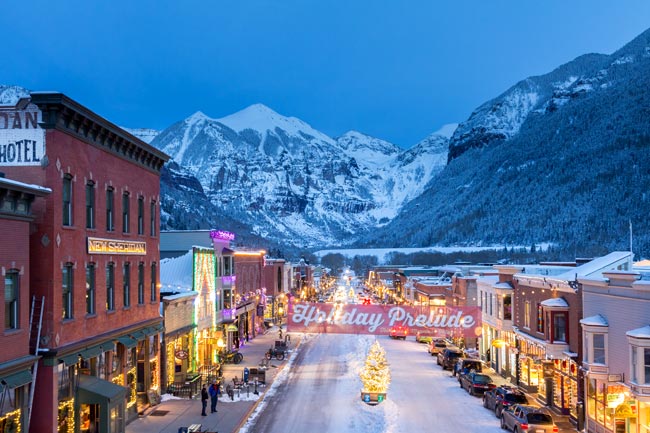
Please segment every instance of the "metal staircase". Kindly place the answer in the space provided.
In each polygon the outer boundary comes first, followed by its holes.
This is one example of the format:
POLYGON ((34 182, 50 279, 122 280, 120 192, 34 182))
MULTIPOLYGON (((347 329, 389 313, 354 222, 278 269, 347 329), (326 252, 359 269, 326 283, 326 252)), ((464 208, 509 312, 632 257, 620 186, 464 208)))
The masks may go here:
MULTIPOLYGON (((30 335, 29 346, 30 354, 37 356, 39 355, 43 313, 45 301, 45 297, 43 296, 39 298, 33 295, 32 300, 29 325, 30 335)), ((27 427, 24 431, 29 431, 29 424, 31 420, 33 402, 37 375, 39 361, 37 360, 32 367, 32 382, 30 386, 28 408, 27 427)))

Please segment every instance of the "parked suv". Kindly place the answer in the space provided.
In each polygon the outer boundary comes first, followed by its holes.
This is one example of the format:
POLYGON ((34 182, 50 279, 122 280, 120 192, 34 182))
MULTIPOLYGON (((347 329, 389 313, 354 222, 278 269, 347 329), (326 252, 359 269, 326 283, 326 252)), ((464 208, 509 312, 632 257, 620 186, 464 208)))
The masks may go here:
POLYGON ((442 352, 438 353, 437 358, 437 364, 442 366, 443 370, 452 369, 454 364, 459 358, 463 357, 463 353, 459 348, 453 347, 446 347, 442 352))
POLYGON ((551 415, 544 409, 532 406, 515 404, 503 410, 501 416, 501 428, 513 431, 515 433, 522 433, 528 431, 538 433, 557 433, 559 428, 555 424, 551 415))
POLYGON ((528 400, 524 393, 516 388, 507 385, 503 385, 486 392, 483 397, 483 406, 486 408, 494 411, 497 418, 500 418, 503 410, 508 407, 514 404, 521 404, 528 405, 528 400))

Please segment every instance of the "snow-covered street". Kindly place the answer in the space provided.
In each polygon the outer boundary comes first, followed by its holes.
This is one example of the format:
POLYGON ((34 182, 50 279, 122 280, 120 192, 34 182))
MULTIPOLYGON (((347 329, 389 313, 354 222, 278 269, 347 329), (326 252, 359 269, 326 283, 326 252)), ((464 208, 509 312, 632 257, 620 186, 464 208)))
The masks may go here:
POLYGON ((380 433, 399 433, 433 431, 440 433, 492 433, 501 432, 498 420, 493 413, 483 408, 480 398, 472 397, 460 388, 456 379, 436 365, 435 359, 428 354, 424 344, 418 344, 411 340, 393 340, 388 337, 322 334, 304 336, 303 343, 293 356, 288 366, 276 380, 258 408, 242 431, 244 433, 302 433, 307 432, 330 433, 380 433), (369 406, 360 400, 361 381, 358 374, 364 363, 368 349, 376 338, 384 348, 391 367, 392 380, 387 395, 387 400, 376 406, 369 406))

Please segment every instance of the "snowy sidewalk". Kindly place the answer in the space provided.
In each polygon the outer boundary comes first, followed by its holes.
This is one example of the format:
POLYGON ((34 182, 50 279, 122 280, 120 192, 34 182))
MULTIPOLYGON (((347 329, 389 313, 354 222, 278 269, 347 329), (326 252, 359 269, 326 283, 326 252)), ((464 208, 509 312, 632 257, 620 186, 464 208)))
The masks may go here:
POLYGON ((259 364, 267 350, 274 345, 275 340, 279 339, 278 328, 274 327, 265 334, 258 335, 255 339, 245 343, 239 350, 245 356, 241 364, 225 364, 223 370, 222 394, 217 405, 217 413, 211 414, 208 407, 207 416, 201 416, 201 406, 200 395, 192 399, 184 398, 177 398, 167 395, 163 396, 163 401, 158 405, 148 410, 145 415, 130 423, 126 428, 126 433, 178 433, 180 428, 200 423, 202 432, 236 433, 246 421, 257 405, 264 397, 265 392, 269 389, 278 372, 285 366, 293 351, 300 344, 300 335, 291 335, 292 341, 289 347, 290 352, 285 360, 281 361, 274 359, 269 362, 269 366, 266 370, 266 385, 257 387, 257 395, 253 383, 239 390, 235 390, 233 400, 225 393, 226 385, 232 385, 232 378, 236 376, 241 379, 245 368, 260 368, 259 364))

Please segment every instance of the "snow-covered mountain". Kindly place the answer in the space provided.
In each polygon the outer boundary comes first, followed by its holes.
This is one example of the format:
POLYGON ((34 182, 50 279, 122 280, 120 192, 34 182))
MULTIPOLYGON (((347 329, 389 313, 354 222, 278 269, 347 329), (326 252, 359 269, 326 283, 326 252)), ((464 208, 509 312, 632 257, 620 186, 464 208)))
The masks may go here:
POLYGON ((131 128, 121 127, 125 130, 136 137, 147 143, 151 143, 156 136, 161 132, 155 129, 145 128, 131 128))
POLYGON ((26 89, 19 86, 11 85, 0 85, 0 105, 15 105, 18 100, 22 97, 29 96, 29 91, 26 89))
POLYGON ((200 111, 159 133, 151 144, 171 155, 176 163, 197 178, 211 203, 221 212, 250 226, 253 233, 268 239, 304 247, 351 243, 360 235, 390 221, 406 202, 418 196, 431 178, 445 166, 447 155, 447 137, 431 135, 407 152, 393 144, 352 130, 334 140, 298 118, 282 116, 264 105, 255 104, 229 116, 214 120, 200 111))
POLYGON ((467 120, 459 125, 449 142, 449 163, 433 179, 421 196, 404 206, 399 216, 366 238, 369 246, 399 245, 418 246, 443 245, 519 245, 550 244, 567 259, 600 255, 609 251, 630 249, 630 227, 634 226, 633 251, 642 257, 650 255, 650 223, 646 215, 650 205, 650 158, 646 157, 650 144, 650 29, 610 55, 598 54, 583 55, 546 74, 524 79, 493 99, 478 107, 467 120))

